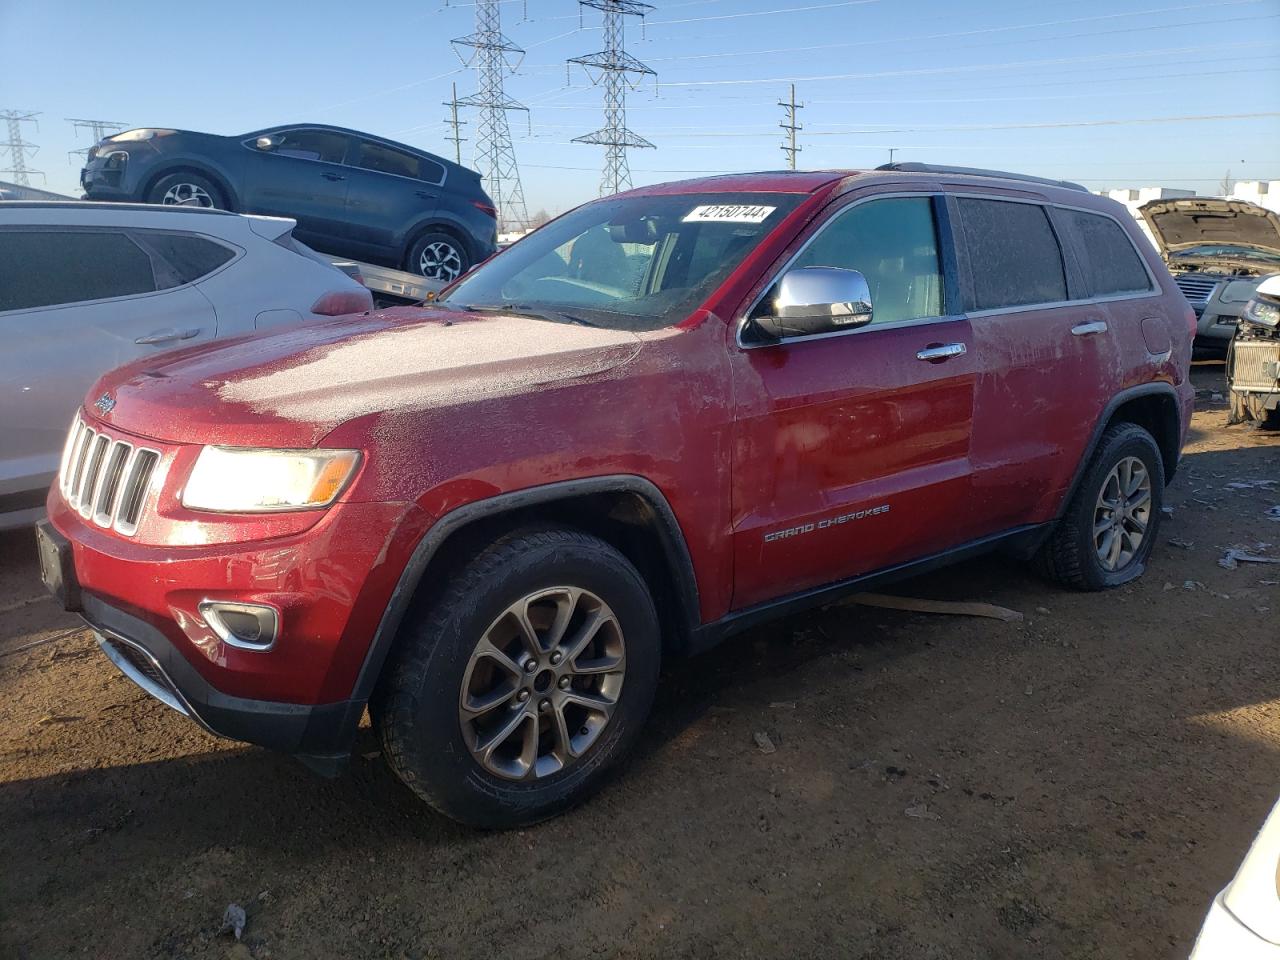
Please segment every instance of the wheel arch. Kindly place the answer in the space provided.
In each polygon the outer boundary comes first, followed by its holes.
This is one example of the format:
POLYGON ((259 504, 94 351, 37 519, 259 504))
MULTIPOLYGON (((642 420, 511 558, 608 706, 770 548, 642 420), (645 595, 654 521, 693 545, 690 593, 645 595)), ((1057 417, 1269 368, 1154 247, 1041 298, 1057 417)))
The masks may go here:
POLYGON ((1159 449, 1164 469, 1166 486, 1173 478, 1179 462, 1182 438, 1177 394, 1172 386, 1166 383, 1150 383, 1125 390, 1113 397, 1096 424, 1087 446, 1077 465, 1071 482, 1058 509, 1058 517, 1065 513, 1104 434, 1114 424, 1124 422, 1133 423, 1150 432, 1159 449))
POLYGON ((412 228, 407 233, 407 238, 403 246, 400 261, 403 268, 412 272, 412 266, 409 261, 414 247, 425 234, 433 232, 441 232, 449 235, 459 242, 467 253, 473 267, 477 261, 477 255, 473 242, 465 228, 449 220, 436 217, 412 228))
POLYGON ((415 604, 428 602, 441 590, 448 569, 465 562, 497 538, 525 527, 551 524, 594 534, 612 545, 633 563, 653 590, 666 650, 685 650, 700 621, 697 589, 693 565, 684 536, 667 499, 652 482, 635 475, 613 475, 541 485, 466 504, 444 515, 423 535, 405 568, 372 639, 352 693, 353 702, 371 699, 394 646, 402 623, 415 604))
POLYGON ((170 163, 150 173, 139 190, 140 199, 143 203, 157 183, 163 178, 176 173, 190 173, 209 179, 218 187, 231 212, 239 212, 240 208, 239 198, 226 177, 216 170, 194 161, 184 160, 170 163))

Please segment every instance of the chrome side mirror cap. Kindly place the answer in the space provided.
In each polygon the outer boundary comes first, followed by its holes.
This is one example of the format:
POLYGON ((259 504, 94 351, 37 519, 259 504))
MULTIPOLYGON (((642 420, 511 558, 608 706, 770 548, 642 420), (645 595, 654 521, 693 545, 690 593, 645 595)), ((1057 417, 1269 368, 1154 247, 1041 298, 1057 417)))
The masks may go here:
POLYGON ((790 270, 778 281, 777 292, 767 315, 754 318, 753 322, 766 336, 776 339, 842 331, 870 323, 874 314, 868 281, 860 271, 831 267, 804 267, 790 270))
POLYGON ((257 138, 255 142, 257 149, 264 151, 268 151, 272 150, 278 145, 278 141, 271 136, 264 135, 257 138))

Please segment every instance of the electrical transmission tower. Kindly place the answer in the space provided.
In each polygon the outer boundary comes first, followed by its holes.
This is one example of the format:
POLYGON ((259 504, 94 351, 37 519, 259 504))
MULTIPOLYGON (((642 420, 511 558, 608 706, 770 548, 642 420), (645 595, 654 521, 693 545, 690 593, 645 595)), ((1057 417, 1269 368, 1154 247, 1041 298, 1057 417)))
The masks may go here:
POLYGON ((487 191, 497 207, 503 221, 509 225, 528 226, 528 216, 507 117, 508 111, 528 111, 527 107, 506 95, 504 89, 504 74, 515 71, 525 51, 510 41, 501 31, 500 12, 501 0, 476 0, 476 29, 474 33, 451 41, 455 47, 471 48, 469 57, 457 52, 464 65, 475 65, 480 89, 475 93, 454 101, 455 105, 479 108, 480 113, 476 136, 476 163, 487 191))
POLYGON ((797 111, 803 108, 804 103, 797 103, 795 96, 795 84, 790 84, 790 101, 779 101, 778 105, 786 109, 786 118, 778 124, 786 132, 787 140, 782 144, 781 148, 788 161, 789 169, 795 170, 797 165, 797 155, 803 148, 797 145, 797 132, 804 128, 797 120, 797 111))
POLYGON ((643 17, 655 7, 636 0, 579 0, 580 5, 603 11, 605 48, 600 52, 570 59, 569 63, 582 65, 593 82, 603 86, 605 126, 597 131, 572 139, 576 143, 600 145, 607 147, 599 196, 608 196, 631 188, 631 176, 626 152, 628 148, 655 148, 654 144, 626 128, 625 97, 628 86, 634 86, 646 76, 657 76, 655 71, 624 50, 624 16, 643 17), (639 78, 633 82, 630 75, 639 78))
POLYGON ((21 124, 28 121, 38 127, 37 112, 10 110, 1 110, 0 116, 7 124, 7 140, 0 142, 0 152, 8 151, 10 161, 10 168, 0 170, 0 174, 12 177, 13 182, 19 185, 30 186, 30 175, 39 175, 43 182, 44 176, 42 172, 30 169, 27 165, 27 160, 38 152, 38 146, 23 140, 21 124))
MULTIPOLYGON (((91 146, 95 145, 109 135, 119 132, 125 128, 127 124, 93 119, 66 118, 67 122, 73 123, 73 129, 77 132, 82 129, 89 129, 91 136, 91 146)), ((86 147, 68 152, 69 162, 73 162, 73 158, 87 155, 91 147, 86 147)))
POLYGON ((453 82, 451 100, 442 104, 450 108, 451 112, 450 118, 446 122, 450 125, 451 135, 444 138, 455 145, 455 162, 461 165, 461 144, 467 140, 461 136, 461 127, 467 125, 465 121, 459 119, 458 109, 460 104, 457 95, 457 85, 453 82))

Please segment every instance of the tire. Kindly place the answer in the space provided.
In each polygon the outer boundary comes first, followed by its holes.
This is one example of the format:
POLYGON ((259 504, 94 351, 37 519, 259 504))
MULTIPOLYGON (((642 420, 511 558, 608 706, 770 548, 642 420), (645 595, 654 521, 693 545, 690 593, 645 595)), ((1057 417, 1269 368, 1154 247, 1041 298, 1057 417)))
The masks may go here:
POLYGON ((466 273, 471 265, 471 259, 464 244, 451 234, 440 231, 430 231, 417 239, 410 248, 406 261, 406 270, 434 280, 449 283, 466 273))
POLYGON ((220 188, 208 178, 198 174, 184 171, 180 171, 165 176, 158 180, 147 194, 146 202, 165 205, 186 205, 227 210, 229 206, 220 188))
POLYGON ((1275 409, 1267 410, 1259 423, 1259 429, 1263 431, 1272 432, 1280 432, 1280 407, 1275 409))
POLYGON ((390 767, 413 792, 448 818, 482 828, 514 828, 550 818, 585 798, 632 746, 651 708, 660 665, 660 631, 652 597, 636 568, 612 546, 593 536, 563 528, 513 534, 489 546, 463 567, 434 602, 410 613, 398 639, 398 651, 381 688, 374 716, 390 767), (587 633, 590 621, 601 625, 581 653, 557 657, 557 632, 567 648, 587 633), (534 670, 532 643, 522 638, 514 609, 524 610, 540 645, 534 670), (582 708, 574 698, 614 704, 607 718, 582 708), (506 664, 486 652, 485 640, 507 655, 506 664), (576 599, 565 588, 582 592, 576 599))
POLYGON ((1154 438, 1143 428, 1133 423, 1119 423, 1107 428, 1065 512, 1037 557, 1042 571, 1053 580, 1074 590, 1093 591, 1113 588, 1141 577, 1157 537, 1162 511, 1165 482, 1163 459, 1154 438), (1145 511, 1132 505, 1141 501, 1141 486, 1127 498, 1128 513, 1109 511, 1102 499, 1117 501, 1118 485, 1127 465, 1131 466, 1130 478, 1137 476, 1135 462, 1143 467, 1147 496, 1145 511), (1120 546, 1103 531, 1095 540, 1095 524, 1112 521, 1120 546), (1145 523, 1139 543, 1133 543, 1138 524, 1145 523), (1107 557, 1099 555, 1106 548, 1107 557))

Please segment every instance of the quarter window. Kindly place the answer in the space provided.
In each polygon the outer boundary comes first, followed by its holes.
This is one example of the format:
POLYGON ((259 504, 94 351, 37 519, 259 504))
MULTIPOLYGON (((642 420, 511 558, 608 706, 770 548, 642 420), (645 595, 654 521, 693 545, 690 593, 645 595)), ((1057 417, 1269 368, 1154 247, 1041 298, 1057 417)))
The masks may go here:
POLYGON ((1075 210, 1060 210, 1061 215, 1078 237, 1078 246, 1089 280, 1092 296, 1104 296, 1151 291, 1151 282, 1140 256, 1122 227, 1109 217, 1075 210))
POLYGON ((156 264, 157 285, 161 289, 191 283, 204 277, 216 270, 234 257, 234 252, 226 247, 205 238, 181 234, 171 234, 146 232, 137 234, 138 242, 161 261, 156 264))
POLYGON ((154 292, 157 288, 151 258, 125 234, 105 231, 18 231, 0 231, 0 311, 16 310, 92 301, 154 292))
POLYGON ((932 202, 927 196, 874 200, 858 204, 836 215, 801 253, 791 267, 829 266, 860 271, 867 278, 873 301, 873 324, 940 316, 943 312, 941 275, 932 202))
POLYGON ((973 279, 973 289, 968 297, 967 310, 982 310, 1066 301, 1068 296, 1061 250, 1044 208, 1036 204, 958 197, 962 233, 973 279))
POLYGON ((443 181, 444 173, 443 167, 437 163, 405 152, 368 141, 361 141, 355 166, 371 171, 392 174, 408 178, 417 179, 432 183, 439 183, 443 181))

